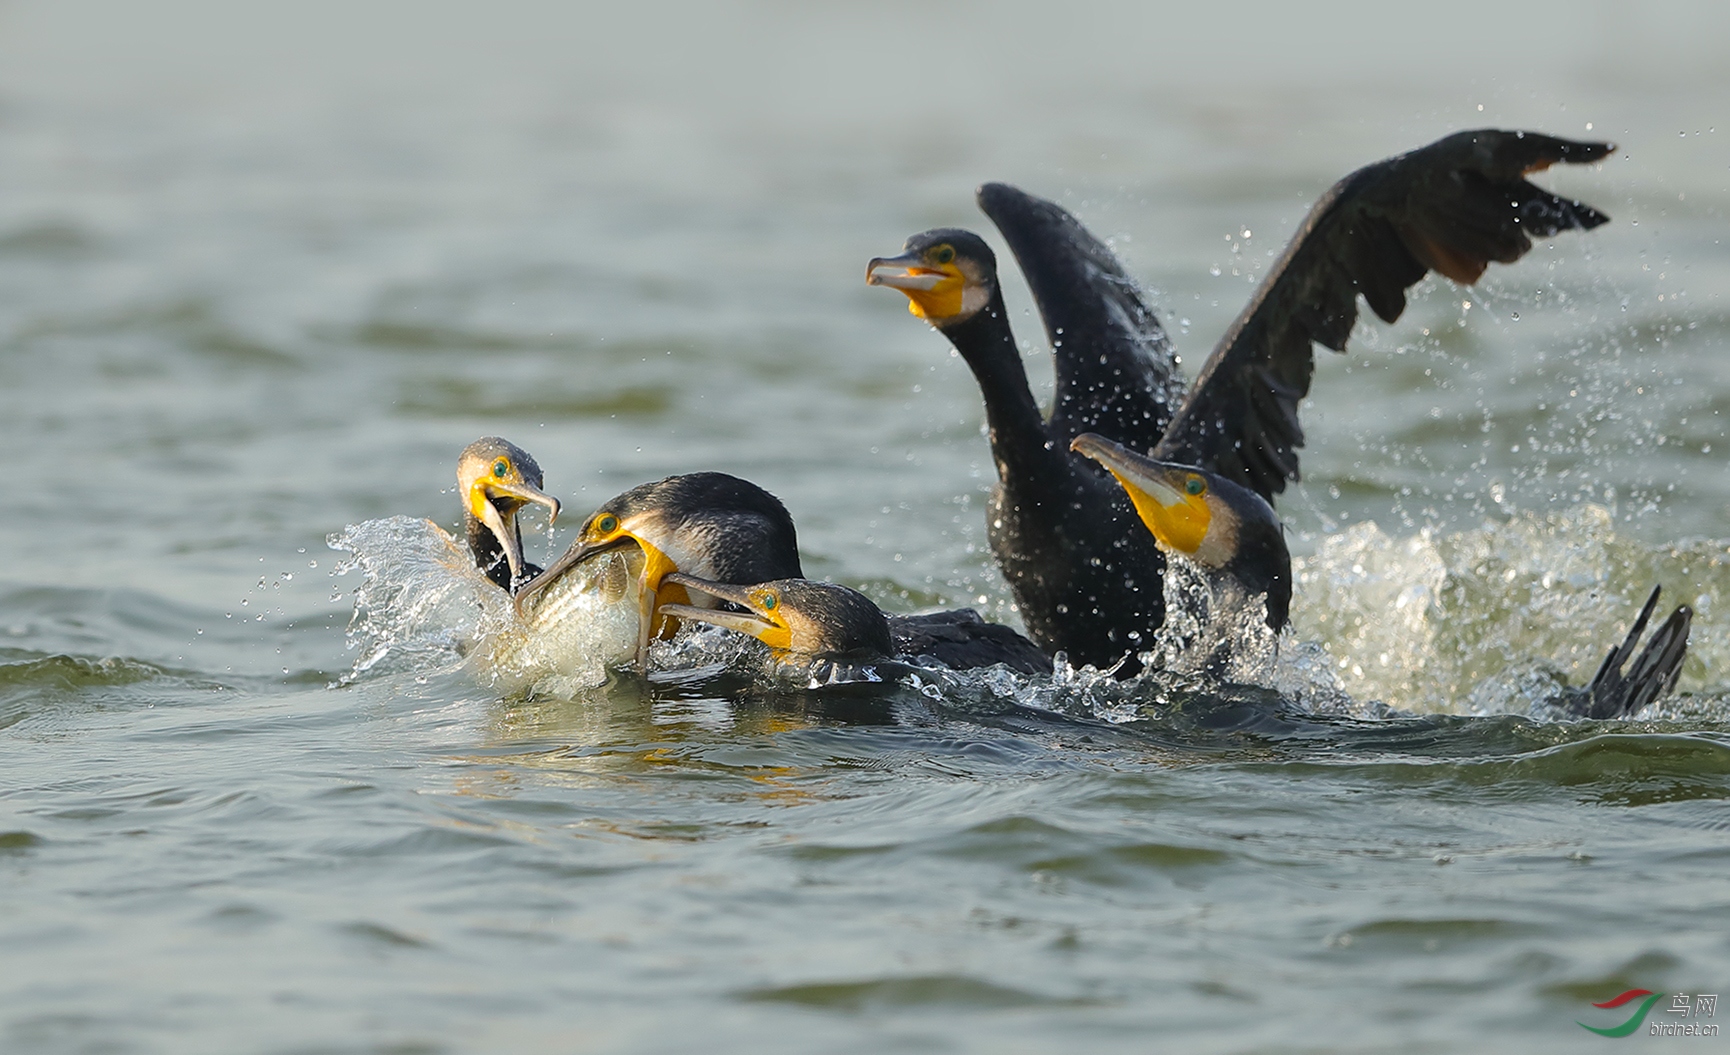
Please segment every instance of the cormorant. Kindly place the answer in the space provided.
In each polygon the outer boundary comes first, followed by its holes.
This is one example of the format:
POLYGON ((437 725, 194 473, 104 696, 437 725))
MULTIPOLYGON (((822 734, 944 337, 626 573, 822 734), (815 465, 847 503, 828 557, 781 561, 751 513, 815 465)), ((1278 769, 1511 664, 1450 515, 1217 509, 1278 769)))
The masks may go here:
MULTIPOLYGON (((1070 449, 1104 465, 1124 490, 1145 526, 1164 551, 1186 558, 1210 573, 1228 575, 1227 603, 1241 605, 1260 595, 1266 598, 1268 625, 1276 630, 1286 622, 1291 592, 1290 560, 1281 526, 1270 505, 1259 495, 1204 469, 1173 464, 1140 455, 1091 432, 1074 438, 1070 449), (1231 585, 1248 597, 1231 597, 1231 585)), ((1627 716, 1670 693, 1685 657, 1692 612, 1687 605, 1677 607, 1628 666, 1660 596, 1661 587, 1655 586, 1624 641, 1611 649, 1587 688, 1571 689, 1552 703, 1579 717, 1601 719, 1627 716)))
POLYGON ((685 574, 671 574, 666 581, 739 607, 741 612, 668 603, 660 609, 670 615, 709 623, 753 636, 768 645, 777 664, 808 669, 818 661, 856 665, 900 659, 932 659, 955 671, 1001 664, 1024 674, 1051 673, 1052 663, 1037 646, 1008 627, 983 621, 972 608, 915 616, 887 615, 860 592, 837 584, 790 578, 745 585, 724 584, 685 574))
POLYGON ((1164 622, 1163 559, 1112 479, 1069 449, 1070 440, 1088 430, 1151 453, 1161 462, 1204 468, 1271 501, 1298 472, 1296 450, 1304 440, 1296 412, 1314 374, 1313 342, 1341 351, 1356 319, 1358 295, 1387 323, 1403 313, 1406 289, 1432 270, 1469 285, 1491 261, 1513 263, 1539 239, 1569 228, 1590 229, 1609 219, 1588 205, 1554 196, 1524 178, 1557 162, 1582 163, 1604 158, 1614 147, 1523 132, 1467 131, 1353 172, 1324 193, 1183 397, 1170 344, 1114 255, 1061 208, 999 183, 981 187, 978 202, 1004 233, 1023 266, 1054 346, 1058 390, 1052 416, 1045 421, 1031 394, 999 289, 994 254, 976 234, 943 228, 912 236, 901 255, 869 262, 868 283, 895 287, 909 296, 910 310, 941 330, 972 369, 981 387, 999 483, 988 505, 988 539, 1033 638, 1043 647, 1104 668, 1164 622))
POLYGON ((722 583, 751 583, 802 576, 793 521, 781 501, 757 485, 717 471, 674 476, 635 487, 608 501, 586 519, 568 551, 518 592, 517 607, 524 615, 533 611, 539 596, 570 569, 599 554, 627 546, 637 546, 643 555, 638 583, 640 606, 639 666, 646 662, 648 643, 654 635, 669 636, 678 628, 675 618, 655 616, 658 604, 696 604, 681 585, 662 585, 668 574, 683 571, 722 583))
POLYGON ((550 522, 556 520, 561 503, 541 490, 543 479, 541 468, 526 451, 499 437, 484 437, 467 446, 459 457, 457 473, 458 493, 463 503, 466 539, 477 566, 492 582, 513 593, 542 570, 524 559, 520 529, 515 516, 529 501, 547 506, 550 522))
POLYGON ((1145 528, 1163 551, 1186 558, 1208 574, 1217 600, 1238 609, 1257 602, 1265 605, 1265 622, 1276 633, 1287 624, 1292 590, 1290 557, 1281 522, 1264 497, 1218 474, 1199 467, 1164 462, 1135 454, 1120 444, 1091 432, 1073 438, 1068 449, 1100 463, 1115 477, 1145 528))

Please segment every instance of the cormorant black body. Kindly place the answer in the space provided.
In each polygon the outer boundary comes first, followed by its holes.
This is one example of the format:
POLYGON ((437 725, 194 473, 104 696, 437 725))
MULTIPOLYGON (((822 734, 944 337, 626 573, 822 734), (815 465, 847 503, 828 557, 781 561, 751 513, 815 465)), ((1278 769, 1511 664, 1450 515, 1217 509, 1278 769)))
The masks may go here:
MULTIPOLYGON (((1469 285, 1491 261, 1513 262, 1531 248, 1531 239, 1607 222, 1601 212, 1540 189, 1523 178, 1552 164, 1594 162, 1614 149, 1608 144, 1568 141, 1531 132, 1467 131, 1354 172, 1324 194, 1185 393, 1168 338, 1116 256, 1061 207, 1003 184, 985 184, 978 203, 1008 239, 1033 292, 1053 347, 1057 392, 1049 421, 1034 403, 1002 300, 993 253, 977 235, 950 227, 910 237, 901 256, 870 261, 867 281, 905 292, 915 313, 942 330, 979 380, 999 482, 988 509, 988 538, 1032 636, 1047 652, 1066 651, 1074 662, 1111 665, 1164 622, 1163 557, 1103 470, 1068 452, 1071 441, 1089 431, 1170 464, 1194 466, 1246 487, 1270 503, 1298 472, 1296 450, 1304 441, 1297 414, 1313 375, 1315 342, 1340 351, 1358 315, 1360 294, 1383 321, 1393 322, 1405 308, 1405 290, 1432 269, 1469 285)), ((1289 566, 1273 568, 1271 547, 1262 546, 1226 568, 1249 590, 1289 581, 1289 566)), ((1284 624, 1284 604, 1269 603, 1270 622, 1284 624)))

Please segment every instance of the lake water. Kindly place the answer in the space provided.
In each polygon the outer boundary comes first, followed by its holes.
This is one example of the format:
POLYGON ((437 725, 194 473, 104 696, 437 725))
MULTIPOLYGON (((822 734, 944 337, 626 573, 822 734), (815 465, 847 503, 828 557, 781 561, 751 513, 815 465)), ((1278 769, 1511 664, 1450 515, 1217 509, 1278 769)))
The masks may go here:
MULTIPOLYGON (((1589 1006, 1633 987, 1671 997, 1730 988, 1730 357, 1730 81, 1720 48, 1730 21, 1711 5, 1458 5, 1419 16, 1351 2, 1162 14, 1135 4, 721 5, 50 3, 0 4, 0 434, 10 465, 0 608, 0 1048, 8 1052, 1574 1051, 1627 1014, 1589 1006), (1599 231, 1562 235, 1470 290, 1428 280, 1397 327, 1362 326, 1347 357, 1324 356, 1305 415, 1304 482, 1281 499, 1300 567, 1278 701, 1247 687, 1227 712, 1171 686, 979 678, 850 694, 766 690, 737 675, 627 679, 569 698, 502 696, 456 666, 437 613, 402 613, 387 658, 357 671, 379 623, 348 630, 362 576, 327 538, 399 514, 456 526, 455 455, 474 437, 499 433, 534 451, 572 520, 634 483, 696 468, 733 471, 779 494, 797 519, 807 573, 861 587, 889 609, 965 604, 1016 620, 984 545, 983 504, 992 476, 972 377, 894 293, 864 286, 864 262, 941 223, 994 233, 971 204, 975 184, 1000 178, 1062 202, 1117 247, 1195 368, 1316 195, 1354 167, 1479 124, 1617 140, 1622 152, 1599 166, 1540 177, 1614 217, 1599 231), (1588 677, 1654 582, 1698 613, 1678 696, 1626 722, 1563 722, 1533 702, 1588 677)), ((1042 333, 1017 277, 1006 288, 1036 387, 1050 389, 1042 333)), ((569 543, 569 528, 527 543, 541 562, 569 543)))

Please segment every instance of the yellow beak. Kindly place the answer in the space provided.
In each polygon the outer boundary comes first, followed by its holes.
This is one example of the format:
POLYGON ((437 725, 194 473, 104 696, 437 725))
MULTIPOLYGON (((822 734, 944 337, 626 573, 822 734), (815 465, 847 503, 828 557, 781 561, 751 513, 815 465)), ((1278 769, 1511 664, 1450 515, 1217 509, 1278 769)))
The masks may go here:
POLYGON ((746 608, 747 612, 735 612, 712 608, 701 608, 686 604, 662 603, 657 610, 666 616, 690 619, 718 626, 755 637, 776 650, 785 651, 791 644, 791 629, 752 600, 752 588, 719 583, 682 573, 671 573, 664 579, 667 584, 693 590, 746 608))
POLYGON ((1141 520, 1163 547, 1187 556, 1195 554, 1205 538, 1213 515, 1204 494, 1189 494, 1187 488, 1188 480, 1195 475, 1193 471, 1164 464, 1134 453, 1109 439, 1089 433, 1075 437, 1070 446, 1071 450, 1097 461, 1113 474, 1128 495, 1141 520))
POLYGON ((934 268, 927 265, 920 254, 909 252, 896 257, 871 259, 867 268, 867 284, 900 289, 909 299, 909 310, 917 316, 931 320, 942 320, 959 314, 962 310, 965 279, 953 263, 934 268))
POLYGON ((515 515, 521 505, 532 502, 545 506, 549 512, 549 523, 556 521, 560 508, 558 500, 526 482, 514 483, 483 477, 471 486, 469 496, 470 511, 488 527, 499 541, 510 567, 513 583, 522 577, 524 560, 515 525, 515 515), (499 497, 511 499, 502 512, 493 500, 499 497))

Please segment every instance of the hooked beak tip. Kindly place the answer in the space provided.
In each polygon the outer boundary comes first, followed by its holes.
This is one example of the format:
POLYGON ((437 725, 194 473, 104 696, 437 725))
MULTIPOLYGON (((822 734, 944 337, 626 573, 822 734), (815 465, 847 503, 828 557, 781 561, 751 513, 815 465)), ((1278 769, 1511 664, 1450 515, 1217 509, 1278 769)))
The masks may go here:
POLYGON ((1077 453, 1110 467, 1109 456, 1114 445, 1109 441, 1091 433, 1084 433, 1073 438, 1068 447, 1070 452, 1077 453))

